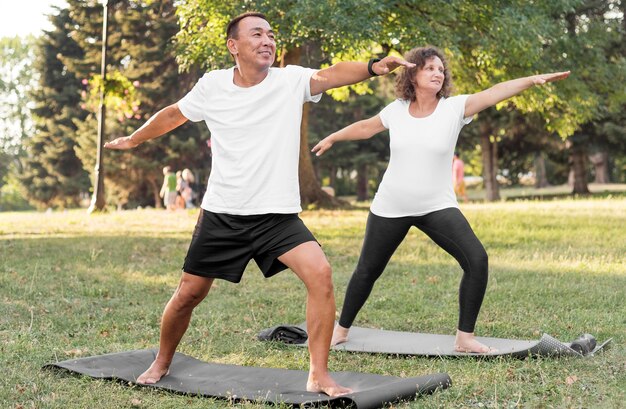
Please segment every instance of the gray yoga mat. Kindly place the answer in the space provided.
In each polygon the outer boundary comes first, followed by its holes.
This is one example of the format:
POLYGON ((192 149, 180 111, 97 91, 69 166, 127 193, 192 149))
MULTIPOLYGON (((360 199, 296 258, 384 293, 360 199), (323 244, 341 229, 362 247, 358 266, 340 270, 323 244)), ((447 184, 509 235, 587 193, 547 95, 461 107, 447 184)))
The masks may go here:
MULTIPOLYGON (((576 356, 591 355, 600 350, 612 340, 610 339, 597 346, 595 339, 588 334, 572 342, 562 342, 545 333, 539 340, 521 340, 485 337, 477 337, 478 341, 498 351, 482 354, 455 352, 454 347, 455 336, 449 335, 405 332, 364 328, 352 326, 350 330, 348 341, 331 348, 345 351, 405 355, 434 356, 501 356, 505 355, 523 358, 530 356, 576 356)), ((259 335, 260 340, 273 340, 286 342, 273 331, 264 330, 259 335)), ((306 330, 306 323, 290 327, 297 331, 306 330)), ((301 343, 285 342, 302 346, 306 346, 307 342, 303 338, 301 343)), ((289 326, 279 326, 283 335, 288 330, 289 326)))
MULTIPOLYGON (((390 376, 349 372, 333 372, 332 376, 340 384, 353 389, 353 393, 333 398, 324 394, 307 392, 305 390, 308 373, 304 371, 270 368, 251 367, 203 362, 180 353, 176 353, 170 368, 170 374, 154 385, 146 386, 178 393, 225 399, 232 401, 250 401, 277 404, 285 404, 296 407, 317 407, 323 405, 335 407, 378 408, 397 401, 414 399, 419 395, 431 393, 438 389, 443 389, 452 385, 448 374, 439 373, 410 378, 401 378, 390 376)), ((137 350, 69 360, 46 365, 45 368, 59 368, 96 378, 127 381, 133 383, 136 379, 153 361, 156 355, 156 350, 137 350)))

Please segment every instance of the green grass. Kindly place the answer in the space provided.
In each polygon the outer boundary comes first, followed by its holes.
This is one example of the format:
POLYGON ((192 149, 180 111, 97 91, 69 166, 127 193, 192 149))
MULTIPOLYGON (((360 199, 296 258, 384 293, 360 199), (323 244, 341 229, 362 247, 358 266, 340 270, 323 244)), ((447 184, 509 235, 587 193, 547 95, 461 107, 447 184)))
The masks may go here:
MULTIPOLYGON (((541 188, 536 188, 533 186, 522 186, 500 187, 500 196, 502 200, 506 200, 551 199, 566 199, 572 196, 572 187, 566 184, 562 185, 558 185, 541 188)), ((603 184, 589 183, 590 196, 608 198, 621 198, 626 197, 626 184, 613 183, 611 184, 603 184)), ((486 194, 483 188, 469 188, 467 191, 470 201, 484 201, 486 194)))
MULTIPOLYGON (((448 372, 454 383, 450 389, 393 407, 456 408, 623 408, 626 383, 626 198, 564 200, 462 205, 462 209, 490 254, 490 283, 477 328, 479 335, 536 340, 544 331, 566 342, 587 331, 601 340, 614 338, 608 351, 585 359, 432 359, 332 352, 330 364, 332 371, 348 370, 407 377, 434 372, 448 372)), ((223 401, 177 395, 41 369, 44 364, 70 358, 157 346, 160 313, 178 282, 181 266, 197 213, 142 210, 88 216, 81 211, 51 213, 0 213, 0 381, 0 408, 149 408, 264 407, 258 404, 231 404, 223 401)), ((252 262, 239 286, 220 281, 198 309, 179 350, 204 361, 307 370, 307 351, 254 340, 260 329, 283 323, 297 323, 304 319, 304 287, 290 271, 265 281, 252 262)), ((412 230, 397 252, 356 322, 359 326, 453 334, 457 318, 457 293, 461 271, 451 258, 418 231, 412 230)), ((332 264, 338 305, 342 305, 345 288, 359 253, 367 214, 366 210, 304 212, 302 217, 321 243, 332 264)))

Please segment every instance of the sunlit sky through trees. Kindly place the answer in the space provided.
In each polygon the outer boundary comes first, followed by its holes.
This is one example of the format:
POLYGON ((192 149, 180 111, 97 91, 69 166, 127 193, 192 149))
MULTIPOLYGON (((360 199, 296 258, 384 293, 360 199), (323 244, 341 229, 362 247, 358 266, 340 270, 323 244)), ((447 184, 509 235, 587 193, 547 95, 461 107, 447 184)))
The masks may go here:
POLYGON ((12 37, 16 35, 23 36, 32 34, 36 36, 40 34, 41 30, 52 28, 46 16, 54 12, 53 6, 66 6, 65 0, 25 0, 13 1, 3 0, 2 3, 3 8, 0 14, 0 37, 12 37))

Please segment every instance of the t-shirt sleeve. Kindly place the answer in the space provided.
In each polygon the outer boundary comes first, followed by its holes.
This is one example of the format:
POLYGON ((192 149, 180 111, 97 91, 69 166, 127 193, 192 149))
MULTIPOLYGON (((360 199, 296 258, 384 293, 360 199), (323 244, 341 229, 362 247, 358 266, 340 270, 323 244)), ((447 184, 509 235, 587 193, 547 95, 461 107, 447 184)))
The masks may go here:
POLYGON ((210 73, 206 73, 186 95, 182 99, 178 101, 178 106, 182 114, 190 121, 197 122, 205 119, 204 114, 206 107, 206 97, 208 90, 210 87, 210 73))
POLYGON ((465 106, 467 99, 470 95, 464 94, 465 95, 460 95, 448 98, 449 102, 452 106, 455 113, 461 124, 461 126, 469 124, 473 120, 473 116, 467 117, 464 116, 465 110, 465 106))
POLYGON ((390 123, 392 112, 395 105, 397 105, 398 101, 396 100, 381 110, 379 114, 378 114, 384 127, 387 129, 391 128, 390 127, 389 123, 390 123))
POLYGON ((319 102, 322 96, 322 93, 315 95, 311 95, 311 90, 310 85, 311 77, 319 71, 314 69, 291 65, 285 67, 291 78, 294 81, 297 92, 301 92, 303 97, 303 102, 312 102, 316 103, 319 102))

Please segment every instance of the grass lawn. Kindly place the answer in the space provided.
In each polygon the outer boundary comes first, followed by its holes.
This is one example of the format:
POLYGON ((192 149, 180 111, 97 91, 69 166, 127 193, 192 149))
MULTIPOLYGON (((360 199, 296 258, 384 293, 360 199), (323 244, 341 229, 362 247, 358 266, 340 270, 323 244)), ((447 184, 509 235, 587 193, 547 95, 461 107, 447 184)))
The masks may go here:
MULTIPOLYGON (((536 188, 532 186, 526 186, 500 187, 500 196, 502 200, 553 199, 566 199, 572 195, 572 187, 566 184, 564 185, 559 185, 542 188, 536 188)), ((589 183, 588 187, 593 197, 622 198, 626 196, 626 184, 612 183, 614 184, 603 184, 589 183)), ((486 194, 482 188, 471 188, 467 190, 468 196, 471 201, 484 201, 486 194)))
MULTIPOLYGON (((478 335, 537 340, 544 331, 566 342, 587 331, 600 340, 614 338, 609 350, 590 358, 532 359, 431 359, 331 352, 330 366, 333 371, 347 370, 399 376, 416 376, 432 372, 448 372, 454 383, 450 389, 393 407, 428 408, 621 408, 626 398, 626 197, 615 198, 466 204, 461 207, 490 255, 490 282, 477 328, 478 335)), ((198 211, 165 212, 151 209, 87 216, 84 211, 45 213, 0 213, 0 363, 3 369, 0 381, 0 408, 149 408, 264 407, 253 403, 231 405, 227 402, 166 393, 40 369, 43 365, 57 360, 157 346, 160 314, 176 285, 185 253, 198 211)), ((220 281, 197 310, 179 351, 205 361, 307 370, 309 354, 303 349, 255 341, 258 330, 278 324, 303 321, 305 289, 290 271, 265 281, 252 262, 239 286, 220 281)), ((453 334, 457 318, 458 286, 461 272, 454 260, 417 231, 411 230, 356 321, 357 325, 399 330, 453 334)), ((304 212, 301 216, 320 241, 333 266, 338 308, 359 252, 367 214, 365 210, 304 212)))

